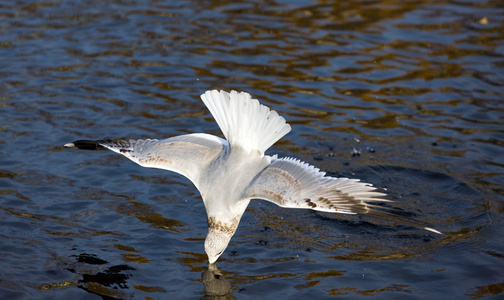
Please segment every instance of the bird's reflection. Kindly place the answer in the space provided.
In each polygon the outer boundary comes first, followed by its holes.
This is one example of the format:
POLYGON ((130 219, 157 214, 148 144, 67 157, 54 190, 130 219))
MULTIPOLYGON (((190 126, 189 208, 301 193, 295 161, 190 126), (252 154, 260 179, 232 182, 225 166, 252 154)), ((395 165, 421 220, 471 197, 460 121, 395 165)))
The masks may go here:
POLYGON ((201 299, 224 300, 236 299, 233 294, 234 289, 228 281, 224 277, 224 276, 217 267, 216 264, 209 264, 208 269, 202 272, 202 280, 204 284, 204 288, 205 296, 201 299))

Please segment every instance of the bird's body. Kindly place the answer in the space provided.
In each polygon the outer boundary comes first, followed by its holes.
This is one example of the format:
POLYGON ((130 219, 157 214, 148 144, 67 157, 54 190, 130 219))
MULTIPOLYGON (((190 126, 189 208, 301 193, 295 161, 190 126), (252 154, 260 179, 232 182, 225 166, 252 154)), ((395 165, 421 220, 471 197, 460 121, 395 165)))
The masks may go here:
MULTIPOLYGON (((89 149, 96 145, 102 146, 127 157, 142 166, 165 169, 179 173, 190 179, 200 192, 206 209, 209 231, 205 241, 205 249, 210 263, 214 263, 226 248, 238 225, 251 199, 263 199, 284 207, 315 209, 321 211, 351 214, 368 214, 387 219, 395 219, 392 214, 376 209, 370 202, 379 202, 390 201, 382 198, 384 194, 377 192, 370 184, 362 183, 355 179, 324 177, 325 173, 314 167, 295 159, 264 155, 265 151, 274 143, 290 131, 290 127, 280 115, 261 104, 247 93, 215 91, 206 91, 201 98, 216 120, 226 139, 203 133, 198 133, 178 136, 163 140, 95 141, 77 141, 64 146, 89 149)), ((432 232, 440 233, 436 230, 412 221, 404 221, 403 223, 421 227, 432 232)))

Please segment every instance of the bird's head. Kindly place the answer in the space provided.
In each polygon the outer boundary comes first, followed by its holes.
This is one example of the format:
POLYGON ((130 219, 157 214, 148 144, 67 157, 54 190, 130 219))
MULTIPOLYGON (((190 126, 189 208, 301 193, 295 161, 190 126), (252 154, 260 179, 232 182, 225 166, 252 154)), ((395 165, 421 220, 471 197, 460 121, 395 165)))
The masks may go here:
POLYGON ((228 244, 233 234, 227 231, 223 231, 213 228, 209 228, 207 236, 205 240, 205 252, 207 253, 209 262, 211 264, 215 263, 217 260, 227 247, 228 244))

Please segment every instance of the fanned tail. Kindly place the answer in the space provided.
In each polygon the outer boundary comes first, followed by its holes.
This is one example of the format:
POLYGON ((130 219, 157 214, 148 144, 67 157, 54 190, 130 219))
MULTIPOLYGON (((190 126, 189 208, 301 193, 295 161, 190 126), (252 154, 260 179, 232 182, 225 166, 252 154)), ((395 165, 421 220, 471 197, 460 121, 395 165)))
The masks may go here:
POLYGON ((239 146, 248 151, 257 150, 262 154, 277 141, 289 132, 292 128, 286 122, 284 118, 278 115, 278 113, 259 103, 259 101, 251 98, 250 93, 231 91, 230 93, 223 91, 212 90, 208 91, 201 95, 201 99, 210 111, 230 145, 232 147, 239 146))

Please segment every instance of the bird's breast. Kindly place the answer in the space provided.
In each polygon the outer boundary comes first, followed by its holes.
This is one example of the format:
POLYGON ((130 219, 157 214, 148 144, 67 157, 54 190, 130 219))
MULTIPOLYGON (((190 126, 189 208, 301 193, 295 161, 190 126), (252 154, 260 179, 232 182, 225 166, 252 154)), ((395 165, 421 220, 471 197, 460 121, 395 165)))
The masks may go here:
POLYGON ((242 197, 245 190, 256 175, 269 164, 269 160, 262 156, 238 151, 232 152, 225 155, 218 156, 204 171, 200 180, 200 190, 206 207, 207 213, 223 211, 233 211, 238 203, 244 200, 242 197))

